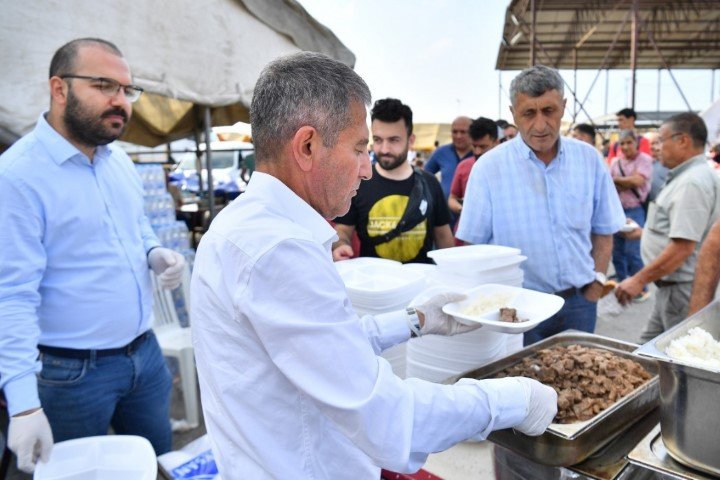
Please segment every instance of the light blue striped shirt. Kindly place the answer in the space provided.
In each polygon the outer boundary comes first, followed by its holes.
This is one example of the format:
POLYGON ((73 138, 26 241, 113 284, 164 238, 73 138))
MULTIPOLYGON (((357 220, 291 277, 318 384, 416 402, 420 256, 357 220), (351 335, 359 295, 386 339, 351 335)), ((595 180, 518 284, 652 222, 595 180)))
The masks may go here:
POLYGON ((524 285, 528 288, 546 292, 556 292, 572 287, 582 287, 594 280, 594 261, 591 255, 591 234, 608 235, 616 233, 626 220, 613 182, 599 154, 591 145, 561 136, 558 155, 546 167, 519 136, 485 153, 475 164, 470 175, 457 235, 461 239, 474 244, 495 244, 520 248, 529 259, 522 265, 525 275, 524 285))
POLYGON ((17 142, 0 157, 0 294, 0 387, 4 388, 11 414, 39 406, 35 373, 39 371, 37 344, 78 349, 122 347, 151 326, 152 297, 146 252, 151 248, 160 244, 144 215, 142 185, 131 161, 120 148, 113 146, 97 147, 92 165, 89 159, 52 128, 42 115, 34 130, 17 142))

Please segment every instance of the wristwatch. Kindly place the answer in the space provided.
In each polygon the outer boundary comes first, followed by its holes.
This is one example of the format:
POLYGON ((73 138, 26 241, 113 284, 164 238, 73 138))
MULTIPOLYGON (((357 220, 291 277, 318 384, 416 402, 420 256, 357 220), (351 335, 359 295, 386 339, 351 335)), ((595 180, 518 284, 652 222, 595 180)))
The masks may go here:
POLYGON ((416 338, 421 336, 420 329, 420 321, 415 308, 413 307, 406 307, 407 320, 408 326, 411 332, 411 338, 416 338))
POLYGON ((601 272, 595 271, 595 276, 594 281, 599 283, 604 286, 607 282, 607 278, 605 274, 601 272))

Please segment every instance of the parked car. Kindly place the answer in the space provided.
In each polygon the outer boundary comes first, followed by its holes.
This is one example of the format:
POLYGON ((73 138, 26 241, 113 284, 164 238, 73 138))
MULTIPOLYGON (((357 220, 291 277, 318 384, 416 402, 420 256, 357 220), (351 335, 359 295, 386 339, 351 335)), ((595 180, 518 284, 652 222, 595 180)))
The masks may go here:
MULTIPOLYGON (((211 143, 212 178, 215 191, 223 191, 230 194, 242 192, 246 184, 240 177, 243 158, 255 152, 252 143, 232 141, 216 141, 211 143)), ((199 192, 199 183, 197 171, 195 151, 181 154, 176 154, 177 166, 174 172, 170 174, 170 182, 174 183, 183 191, 196 194, 199 192)), ((204 167, 201 172, 203 189, 207 190, 207 171, 204 167)), ((205 151, 205 144, 201 144, 199 149, 203 152, 201 157, 202 165, 206 165, 205 151)))

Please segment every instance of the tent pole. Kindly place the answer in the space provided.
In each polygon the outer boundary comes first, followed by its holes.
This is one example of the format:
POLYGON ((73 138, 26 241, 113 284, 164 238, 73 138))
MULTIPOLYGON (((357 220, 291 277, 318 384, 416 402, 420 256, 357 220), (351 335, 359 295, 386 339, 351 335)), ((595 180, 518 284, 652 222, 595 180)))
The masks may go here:
POLYGON ((635 108, 636 94, 636 76, 637 60, 638 38, 638 0, 633 0, 632 7, 631 42, 631 62, 632 78, 631 83, 631 103, 630 107, 634 109, 635 108))
MULTIPOLYGON (((657 83, 657 93, 656 110, 659 115, 660 110, 661 88, 661 73, 662 69, 658 68, 657 83)), ((658 118, 659 120, 659 116, 658 114, 658 118)))
POLYGON ((212 178, 212 159, 211 136, 211 114, 209 106, 204 106, 204 130, 206 161, 208 192, 208 205, 210 220, 212 221, 215 215, 214 208, 214 186, 212 178))
POLYGON ((198 106, 193 104, 193 136, 195 141, 196 149, 196 170, 198 177, 198 194, 202 196, 203 188, 203 181, 201 173, 202 171, 202 153, 200 150, 200 140, 199 123, 198 106))
POLYGON ((531 23, 530 48, 530 66, 534 67, 536 63, 536 51, 535 47, 536 25, 536 11, 535 0, 530 0, 531 10, 531 14, 532 18, 531 23))
POLYGON ((604 70, 606 71, 605 80, 605 97, 604 110, 604 114, 607 115, 608 111, 608 104, 609 82, 609 67, 604 70))
POLYGON ((711 85, 710 104, 712 104, 714 100, 715 75, 715 69, 711 69, 711 85))
POLYGON ((501 79, 502 71, 498 69, 498 119, 502 118, 501 104, 502 100, 502 77, 501 79))

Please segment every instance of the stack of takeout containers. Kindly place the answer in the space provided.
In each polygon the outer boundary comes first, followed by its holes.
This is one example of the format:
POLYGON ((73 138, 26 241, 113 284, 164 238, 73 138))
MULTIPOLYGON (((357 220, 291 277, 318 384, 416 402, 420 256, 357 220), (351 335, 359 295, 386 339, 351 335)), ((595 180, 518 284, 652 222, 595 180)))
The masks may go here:
MULTIPOLYGON (((411 340, 407 348, 407 376, 438 382, 465 371, 476 368, 514 352, 522 348, 522 334, 510 334, 495 332, 481 328, 472 332, 450 337, 431 335, 411 340)), ((484 284, 491 283, 522 287, 524 275, 520 265, 526 259, 519 249, 495 245, 472 245, 431 251, 428 255, 437 263, 437 270, 428 276, 430 284, 447 287, 454 291, 462 292, 484 284)))
MULTIPOLYGON (((395 261, 377 258, 362 257, 334 263, 345 284, 349 299, 358 315, 369 314, 373 315, 405 309, 411 300, 426 287, 426 278, 428 274, 434 271, 436 267, 432 265, 404 265, 395 261)), ((395 374, 405 379, 406 343, 385 350, 382 355, 391 365, 395 374)))

